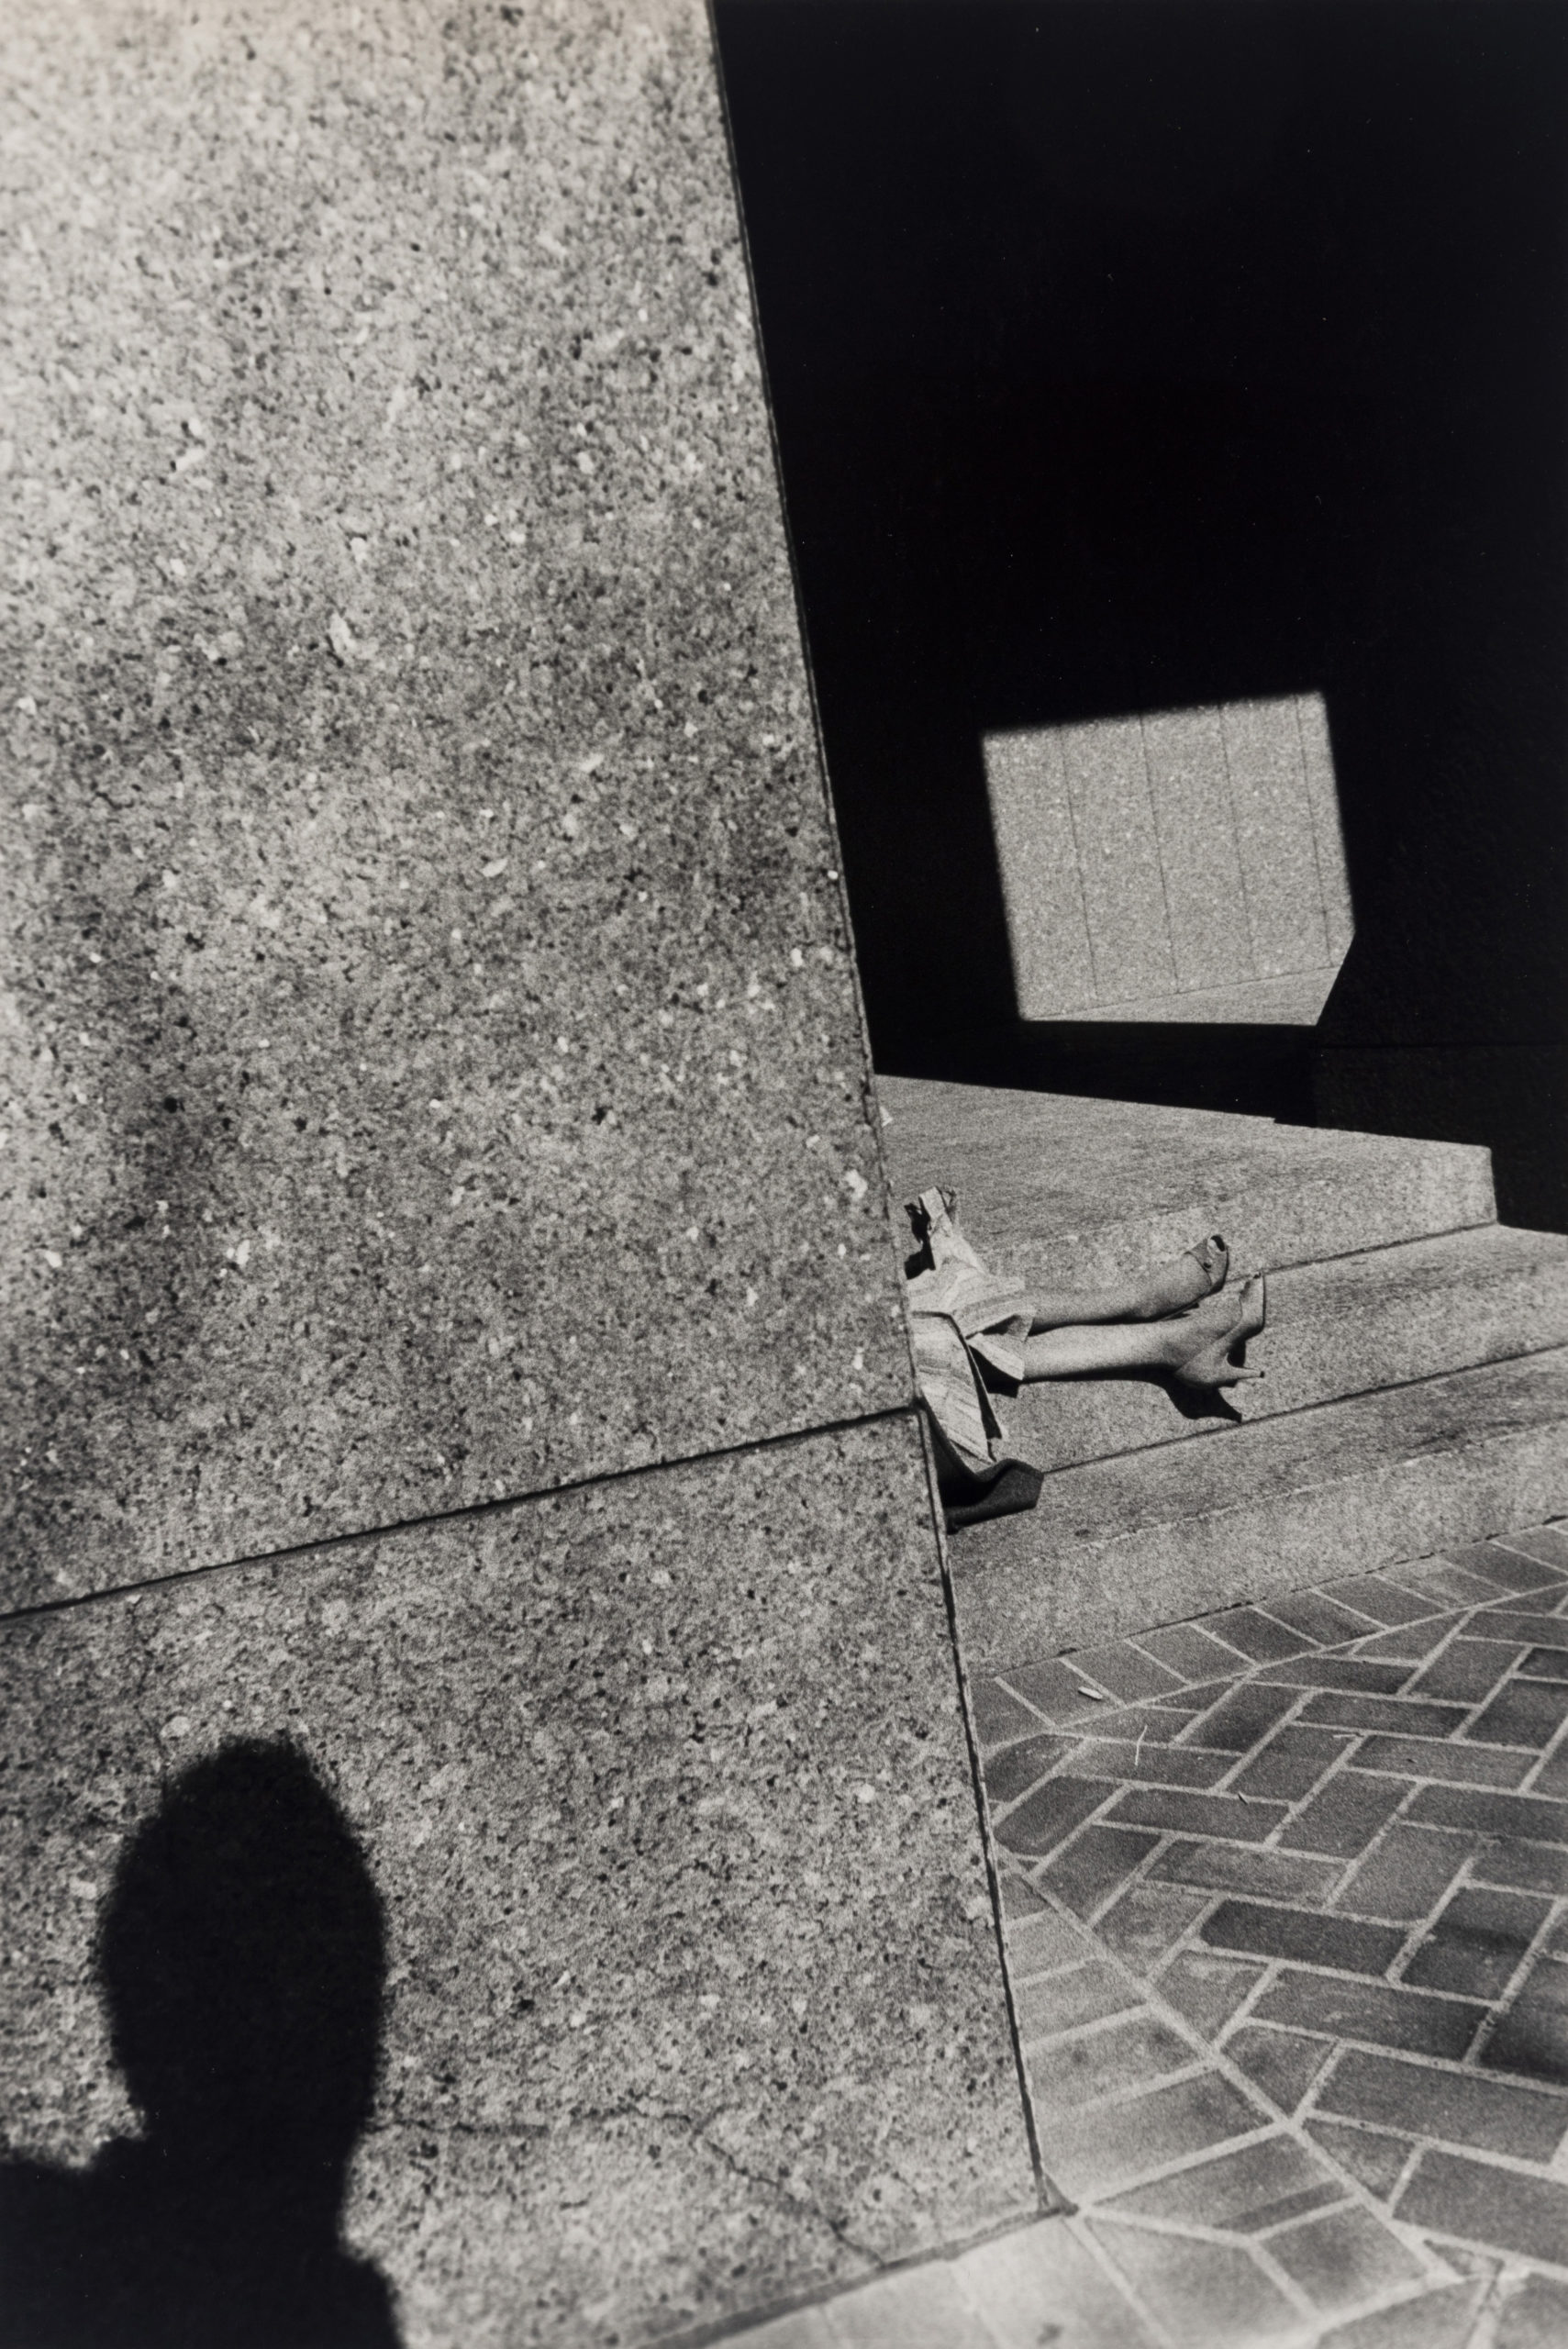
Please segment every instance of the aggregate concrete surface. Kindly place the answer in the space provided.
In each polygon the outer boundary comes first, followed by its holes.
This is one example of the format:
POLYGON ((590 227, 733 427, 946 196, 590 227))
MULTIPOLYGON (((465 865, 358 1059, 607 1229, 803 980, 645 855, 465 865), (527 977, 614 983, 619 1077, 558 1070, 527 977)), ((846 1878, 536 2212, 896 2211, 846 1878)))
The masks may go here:
POLYGON ((428 1514, 909 1400, 835 854, 821 789, 706 27, 694 0, 343 6, 16 1, 6 17, 4 497, 5 987, 0 1031, 0 1210, 6 1220, 3 1600, 13 1606, 428 1514))
MULTIPOLYGON (((282 2020, 244 2024, 248 2065, 260 2030, 295 2164, 314 2141, 314 2067, 290 2058, 325 1984, 342 1974, 373 2043, 385 1965, 378 2090, 352 2164, 345 2240, 389 2287, 405 2343, 630 2343, 682 2332, 1032 2218, 1037 2203, 917 1431, 902 1421, 695 1465, 17 1619, 0 1628, 4 1871, 10 1897, 0 2009, 0 2068, 13 2167, 0 2166, 0 2271, 17 2272, 16 2213, 39 2199, 32 2165, 92 2165, 109 2204, 131 2114, 108 2056, 98 1921, 152 1933, 136 1838, 237 1748, 282 1779, 300 1755, 340 1816, 345 1851, 299 1889, 314 1962, 282 2020), (333 1935, 344 1873, 365 1870, 384 1920, 384 1956, 333 1935)), ((224 2076, 224 1981, 256 1952, 229 1900, 223 1839, 206 1835, 186 1874, 190 1982, 141 2067, 224 2076)), ((215 2160, 155 2337, 183 2340, 177 2314, 224 2201, 215 2160)), ((287 1878, 298 1833, 256 1800, 261 1876, 287 1878)), ((175 2172, 182 2141, 205 2123, 183 2103, 155 2137, 175 2172)), ((263 1948, 289 1952, 280 1894, 261 1926, 263 1948)))

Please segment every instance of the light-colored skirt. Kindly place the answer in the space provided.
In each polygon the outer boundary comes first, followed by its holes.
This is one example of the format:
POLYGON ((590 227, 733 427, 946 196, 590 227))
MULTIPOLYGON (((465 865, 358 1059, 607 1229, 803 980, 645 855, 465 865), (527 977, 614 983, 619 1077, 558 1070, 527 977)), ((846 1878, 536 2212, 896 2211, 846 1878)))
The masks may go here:
POLYGON ((934 1189, 922 1194, 917 1205, 925 1217, 931 1266, 906 1282, 917 1384, 938 1428, 963 1467, 981 1474, 1004 1458, 1005 1433, 995 1409, 981 1364, 1017 1383, 1024 1375, 1024 1343, 1032 1324, 1028 1294, 989 1272, 952 1221, 949 1197, 934 1189))

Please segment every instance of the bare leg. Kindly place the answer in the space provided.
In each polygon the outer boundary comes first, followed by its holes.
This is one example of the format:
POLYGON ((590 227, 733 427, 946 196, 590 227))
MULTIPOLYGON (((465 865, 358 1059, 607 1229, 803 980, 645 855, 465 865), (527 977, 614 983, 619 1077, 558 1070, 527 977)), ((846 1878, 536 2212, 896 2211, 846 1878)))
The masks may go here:
POLYGON ((1202 1386, 1229 1385, 1261 1376, 1262 1373, 1240 1370, 1226 1359, 1230 1349, 1262 1329, 1265 1310, 1265 1286, 1261 1277, 1249 1281, 1236 1300, 1210 1298, 1190 1313, 1155 1324, 1113 1326, 1064 1326, 1029 1336, 1024 1346, 1025 1381, 1038 1381, 1139 1367, 1164 1368, 1202 1386))
POLYGON ((1058 1326, 1030 1336, 1024 1345, 1024 1379, 1032 1382, 1128 1368, 1169 1366, 1167 1332, 1161 1325, 1118 1323, 1113 1326, 1058 1326))
MULTIPOLYGON (((1032 1329, 1037 1332, 1107 1323, 1149 1323, 1185 1310, 1224 1285, 1229 1261, 1223 1239, 1216 1235, 1141 1279, 1095 1292, 1056 1291, 1031 1296, 1032 1329)), ((1157 1358, 1140 1355, 1140 1362, 1157 1358)))

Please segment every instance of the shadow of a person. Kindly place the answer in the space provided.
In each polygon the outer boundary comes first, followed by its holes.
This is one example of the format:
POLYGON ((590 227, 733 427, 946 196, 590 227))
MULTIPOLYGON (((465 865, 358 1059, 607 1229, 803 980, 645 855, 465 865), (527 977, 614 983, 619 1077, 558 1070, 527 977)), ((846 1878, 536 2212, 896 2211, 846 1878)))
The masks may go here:
POLYGON ((385 1968, 383 1905, 351 1831, 305 1756, 288 1741, 238 1740, 183 1771, 126 1847, 103 1915, 95 1955, 114 2053, 144 2122, 143 2133, 112 2141, 80 2172, 17 2160, 0 2166, 0 2345, 11 2349, 396 2349, 390 2293, 377 2270, 342 2246, 339 2228, 350 2159, 373 2099, 385 1968))

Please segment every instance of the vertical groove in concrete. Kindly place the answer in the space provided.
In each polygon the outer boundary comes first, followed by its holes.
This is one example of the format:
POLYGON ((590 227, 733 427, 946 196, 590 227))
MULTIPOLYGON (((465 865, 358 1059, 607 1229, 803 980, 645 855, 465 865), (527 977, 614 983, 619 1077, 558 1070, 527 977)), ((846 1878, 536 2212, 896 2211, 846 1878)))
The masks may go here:
POLYGON ((1348 895, 1326 741, 1310 760, 1302 696, 986 734, 982 746, 1020 1013, 1025 1019, 1284 1022, 1316 1018, 1350 941, 1348 895), (1084 927, 1088 969, 1081 975, 1064 941, 1084 927))
POLYGON ((954 1672, 976 1805, 983 1827, 983 1851, 995 1924, 996 1959, 1037 2198, 1044 2215, 1071 2207, 1045 2170, 1029 2085, 1012 1974, 1006 1963, 1005 1937, 1005 1898, 982 1768, 982 1744, 968 1667, 961 1637, 943 1509, 937 1482, 935 1452, 929 1425, 922 1412, 917 1420, 929 1504, 935 1527, 954 1672))
POLYGON ((1237 807, 1237 796, 1228 738, 1222 711, 1220 724, 1220 740, 1228 803, 1230 812, 1231 831, 1237 844, 1241 912, 1249 941, 1249 952, 1254 973, 1260 969, 1259 942, 1248 890, 1245 858, 1241 853, 1241 832, 1237 807))
POLYGON ((1160 835, 1159 814, 1150 765, 1146 720, 1139 718, 1138 736, 1145 798, 1148 803, 1151 829, 1155 844, 1155 859, 1159 875, 1162 914, 1173 977, 1179 991, 1182 976, 1176 941, 1176 929, 1172 917, 1171 894, 1163 847, 1160 835))

